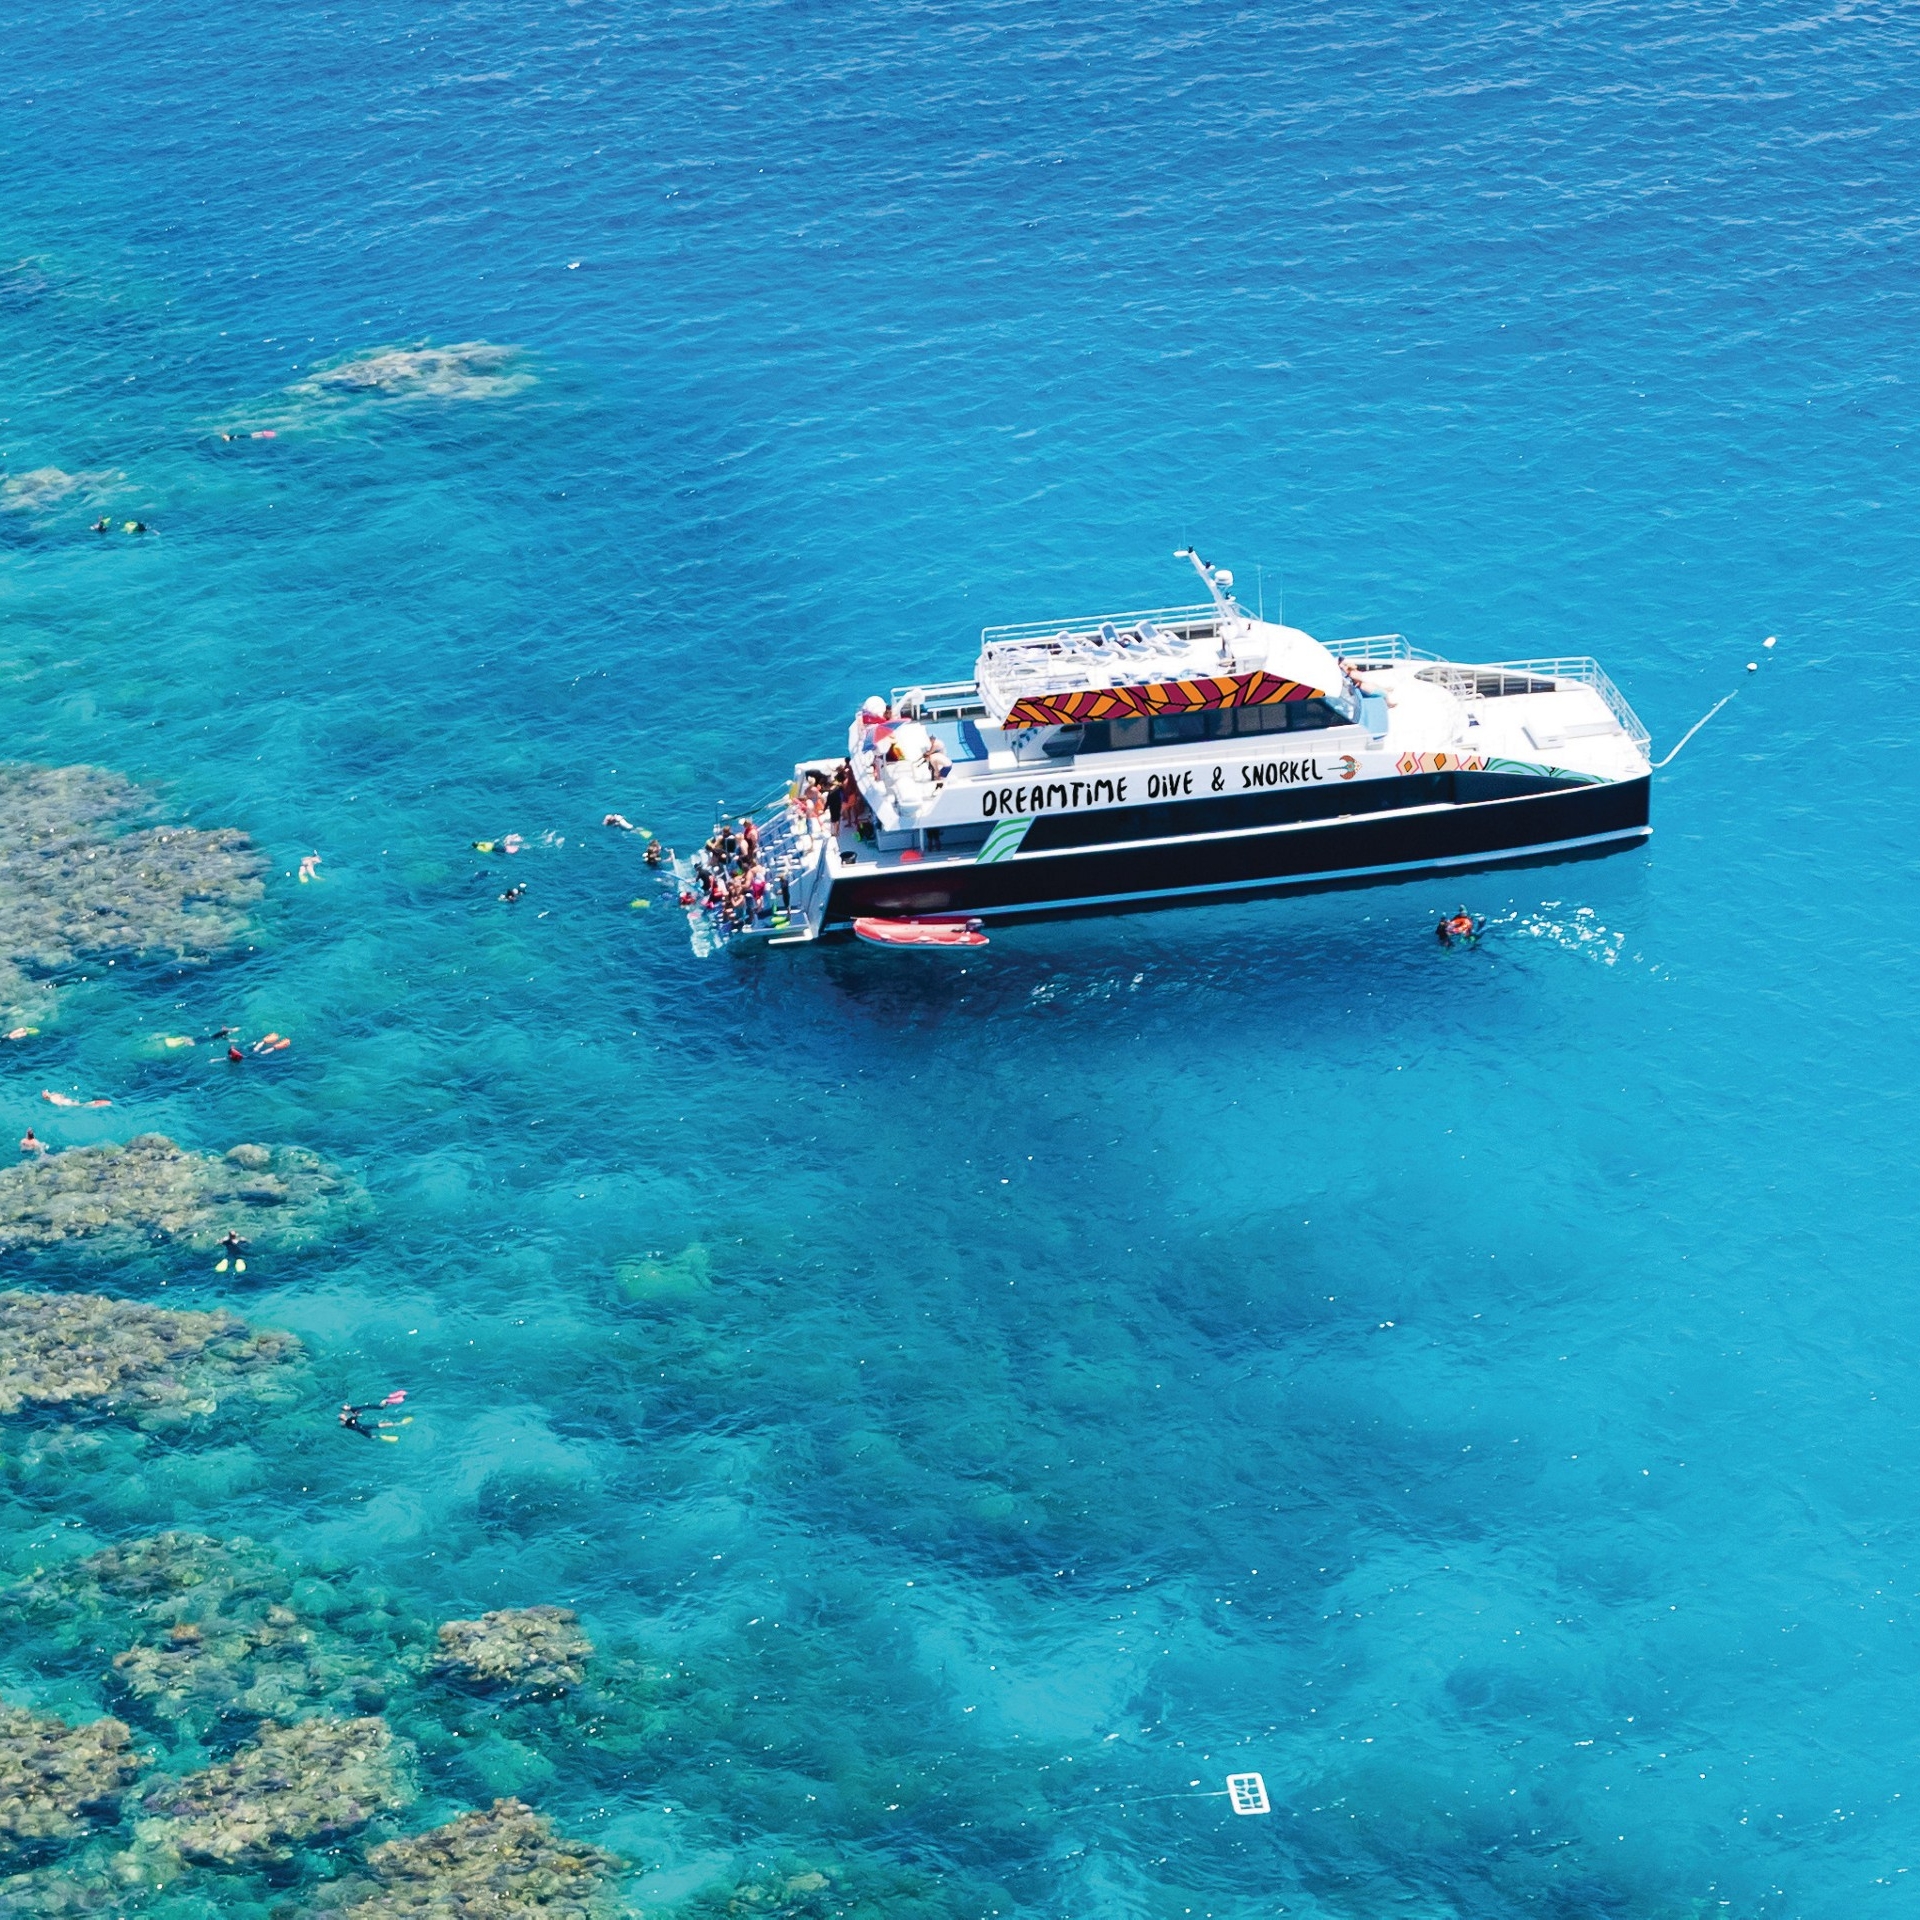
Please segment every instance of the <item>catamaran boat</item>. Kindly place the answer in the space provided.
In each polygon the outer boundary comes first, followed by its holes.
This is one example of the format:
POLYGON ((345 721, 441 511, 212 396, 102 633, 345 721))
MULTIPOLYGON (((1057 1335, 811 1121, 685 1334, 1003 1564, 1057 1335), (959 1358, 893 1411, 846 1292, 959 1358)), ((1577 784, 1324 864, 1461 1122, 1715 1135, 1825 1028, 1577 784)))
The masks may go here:
POLYGON ((1608 677, 1589 657, 1465 663, 1443 659, 1387 634, 1323 643, 1304 631, 1252 615, 1234 599, 1232 574, 1183 550, 1210 595, 1201 605, 985 629, 972 679, 899 688, 862 706, 841 753, 798 763, 788 797, 759 824, 760 900, 710 905, 711 878, 681 862, 682 897, 699 946, 745 937, 782 945, 888 926, 982 923, 1173 904, 1569 858, 1635 846, 1649 835, 1649 735, 1608 677), (842 800, 831 820, 821 801, 838 784, 842 800))

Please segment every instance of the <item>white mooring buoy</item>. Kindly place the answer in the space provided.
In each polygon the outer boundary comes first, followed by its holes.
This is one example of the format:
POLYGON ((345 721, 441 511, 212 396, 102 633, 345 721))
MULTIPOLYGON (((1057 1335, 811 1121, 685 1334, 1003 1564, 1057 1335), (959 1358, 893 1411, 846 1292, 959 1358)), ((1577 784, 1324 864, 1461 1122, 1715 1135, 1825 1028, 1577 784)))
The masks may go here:
POLYGON ((1258 1771, 1228 1775, 1225 1785, 1233 1810, 1238 1815, 1268 1814, 1271 1809, 1263 1777, 1258 1771))

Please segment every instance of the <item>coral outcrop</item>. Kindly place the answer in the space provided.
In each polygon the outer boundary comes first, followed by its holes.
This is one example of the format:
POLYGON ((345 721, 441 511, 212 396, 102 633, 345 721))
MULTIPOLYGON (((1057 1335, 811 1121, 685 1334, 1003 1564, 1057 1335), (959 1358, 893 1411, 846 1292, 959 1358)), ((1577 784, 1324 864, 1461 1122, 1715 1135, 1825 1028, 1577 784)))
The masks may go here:
POLYGON ((178 1853, 185 1860, 218 1865, 267 1864, 288 1860, 296 1844, 337 1838, 359 1829, 378 1814, 407 1805, 412 1796, 404 1772, 404 1751, 383 1720, 371 1716, 355 1719, 315 1718, 287 1727, 264 1722, 256 1738, 227 1761, 151 1788, 142 1799, 146 1815, 136 1830, 145 1846, 178 1853))
POLYGON ((223 1542, 192 1533, 167 1533, 103 1551, 22 1581, 9 1596, 24 1617, 57 1622, 60 1637, 71 1649, 87 1648, 103 1660, 129 1711, 152 1723, 183 1728, 197 1735, 265 1719, 286 1721, 321 1710, 352 1714, 375 1711, 419 1673, 424 1659, 416 1624, 393 1611, 382 1592, 361 1590, 349 1579, 326 1581, 303 1575, 274 1552, 242 1537, 223 1542))
POLYGON ((613 1896, 622 1861, 600 1848, 555 1837, 550 1822, 516 1799, 503 1797, 484 1810, 468 1812, 447 1825, 371 1849, 367 1863, 379 1889, 345 1908, 338 1920, 608 1920, 616 1911, 613 1896))
POLYGON ((104 1718, 78 1726, 19 1707, 0 1705, 0 1862, 11 1864, 42 1849, 84 1837, 99 1820, 113 1818, 120 1795, 147 1762, 132 1749, 129 1729, 117 1719, 104 1718))
POLYGON ((0 1414, 13 1414, 28 1406, 126 1412, 150 1424, 210 1413, 234 1396, 272 1395, 274 1371, 302 1352, 290 1334, 254 1329, 233 1313, 160 1309, 102 1296, 0 1293, 0 1414))
POLYGON ((104 470, 71 472, 49 465, 6 475, 0 479, 0 510, 43 513, 74 494, 89 491, 122 477, 116 472, 104 470))
POLYGON ((453 1620, 438 1628, 439 1651, 435 1665, 441 1671, 477 1685, 506 1688, 529 1694, 553 1694, 581 1684, 585 1663, 595 1651, 590 1640, 578 1628, 573 1610, 551 1605, 491 1611, 474 1620, 453 1620))
POLYGON ((168 1531, 105 1548, 78 1560, 29 1576, 11 1589, 10 1599, 23 1611, 96 1616, 113 1609, 155 1609, 168 1621, 195 1616, 182 1608, 213 1611, 263 1595, 278 1597, 290 1580, 275 1552, 241 1535, 224 1541, 197 1532, 168 1531))
POLYGON ((389 397, 417 396, 464 400, 506 397, 532 384, 532 374, 515 368, 519 349, 483 341, 469 341, 438 347, 388 349, 366 354, 313 375, 293 391, 337 398, 366 396, 389 397))
POLYGON ((143 789, 101 767, 0 764, 0 956, 31 972, 52 973, 95 959, 124 955, 186 963, 205 961, 244 937, 250 907, 261 897, 265 860, 238 830, 158 826, 122 831, 114 824, 149 804, 143 789))
POLYGON ((82 1239, 107 1248, 168 1237, 210 1247, 231 1227, 256 1245, 283 1247, 305 1243, 359 1210, 365 1198, 357 1184, 316 1155, 300 1148, 242 1143, 223 1155, 192 1153, 161 1134, 146 1132, 121 1145, 106 1143, 40 1155, 0 1171, 0 1251, 44 1247, 82 1239))
POLYGON ((675 1908, 675 1920, 954 1920, 958 1914, 1001 1911, 1004 1897, 979 1886, 968 1889, 870 1855, 839 1858, 827 1869, 800 1858, 757 1863, 749 1877, 732 1884, 722 1881, 702 1889, 675 1908))

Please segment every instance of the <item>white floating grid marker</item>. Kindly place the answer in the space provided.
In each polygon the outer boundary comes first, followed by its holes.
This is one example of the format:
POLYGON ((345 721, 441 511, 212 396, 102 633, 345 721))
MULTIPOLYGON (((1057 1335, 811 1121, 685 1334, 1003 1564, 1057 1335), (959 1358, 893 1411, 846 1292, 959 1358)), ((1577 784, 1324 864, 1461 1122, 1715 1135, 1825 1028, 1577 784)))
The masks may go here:
POLYGON ((1270 1813, 1271 1808, 1263 1778, 1257 1771, 1226 1776, 1226 1788, 1235 1815, 1253 1815, 1270 1813))

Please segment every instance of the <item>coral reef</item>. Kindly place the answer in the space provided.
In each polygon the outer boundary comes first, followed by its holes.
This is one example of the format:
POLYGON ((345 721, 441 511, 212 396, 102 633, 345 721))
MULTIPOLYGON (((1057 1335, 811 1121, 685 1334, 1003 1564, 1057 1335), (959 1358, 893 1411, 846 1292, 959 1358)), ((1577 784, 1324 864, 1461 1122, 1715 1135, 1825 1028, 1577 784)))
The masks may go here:
POLYGON ((96 1818, 112 1817, 118 1796, 147 1762, 131 1749, 129 1729, 117 1719, 103 1718, 79 1727, 17 1707, 0 1705, 0 1861, 10 1862, 43 1847, 78 1839, 91 1831, 96 1818))
POLYGON ((168 1621, 193 1617, 179 1608, 184 1599, 212 1611, 260 1595, 278 1595, 289 1578, 275 1552, 239 1535, 225 1542, 196 1532, 168 1531, 104 1549, 73 1562, 31 1576, 15 1585, 8 1597, 23 1611, 100 1614, 116 1603, 124 1607, 159 1607, 168 1621))
POLYGON ((594 1652, 592 1644, 577 1627, 574 1611, 549 1604, 488 1612, 476 1620, 453 1620, 439 1627, 437 1669, 480 1685, 505 1687, 531 1694, 555 1693, 582 1683, 585 1662, 594 1652))
POLYGON ((120 478, 119 474, 105 470, 68 472, 52 465, 5 476, 0 482, 0 509, 29 512, 46 510, 71 495, 120 478))
POLYGON ((550 1822, 516 1799, 503 1797, 486 1810, 468 1812, 447 1825, 373 1848, 367 1858, 378 1889, 338 1912, 338 1920, 522 1920, 597 1920, 614 1915, 613 1890, 623 1862, 598 1847, 555 1837, 550 1822))
POLYGON ((293 391, 335 397, 379 396, 384 397, 417 396, 467 400, 506 397, 532 384, 532 374, 512 369, 519 353, 517 348, 480 341, 467 341, 446 346, 383 350, 367 354, 315 374, 293 391))
POLYGON ((127 1411, 146 1422, 176 1420, 211 1411, 237 1393, 261 1397, 275 1368, 302 1351, 290 1334, 252 1329, 233 1313, 159 1309, 102 1296, 11 1293, 0 1294, 0 1414, 13 1414, 26 1405, 127 1411))
POLYGON ((243 1143, 220 1155, 189 1152, 161 1134, 138 1134, 123 1146, 107 1143, 40 1155, 0 1171, 0 1251, 49 1246, 78 1238, 111 1244, 165 1237, 211 1247, 229 1227, 261 1246, 285 1247, 310 1241, 364 1205, 359 1186, 318 1156, 300 1148, 243 1143))
POLYGON ((97 767, 0 764, 0 955, 31 971, 54 972, 94 958, 123 954, 185 962, 203 961, 243 937, 248 910, 261 895, 264 861, 242 832, 165 826, 118 832, 107 824, 146 805, 146 794, 121 776, 97 767))
POLYGON ((114 1655, 112 1664, 115 1682, 157 1719, 205 1726, 240 1715, 263 1719, 287 1716, 344 1692, 357 1696, 353 1704, 384 1704, 386 1689, 367 1660, 356 1660, 331 1637, 303 1620, 295 1610, 277 1601, 265 1607, 259 1619, 250 1621, 217 1616, 207 1622, 177 1621, 160 1638, 145 1640, 114 1655))
POLYGON ((615 1266, 614 1279, 625 1297, 636 1302, 670 1307, 709 1293, 713 1285, 710 1275, 711 1259, 707 1247, 696 1242, 671 1257, 651 1256, 621 1261, 615 1266))
POLYGON ((710 1886, 676 1909, 679 1920, 948 1920, 960 1904, 949 1890, 923 1876, 875 1859, 865 1859, 826 1871, 802 1859, 763 1863, 743 1882, 710 1886))
POLYGON ((69 1647, 84 1646, 110 1662, 111 1682, 141 1717, 200 1734, 261 1719, 287 1720, 321 1708, 360 1714, 383 1708, 392 1692, 418 1676, 423 1663, 417 1626, 391 1609, 382 1593, 303 1575, 274 1552, 243 1537, 223 1542, 192 1533, 166 1533, 98 1553, 21 1581, 9 1596, 23 1616, 57 1621, 69 1647))
POLYGON ((226 1865, 289 1860, 294 1843, 335 1838, 360 1828, 379 1813, 404 1807, 412 1797, 403 1770, 404 1751, 383 1720, 371 1716, 355 1719, 315 1718, 287 1727, 263 1722, 257 1737, 227 1761, 151 1788, 142 1799, 147 1816, 136 1828, 142 1844, 193 1861, 226 1865))

